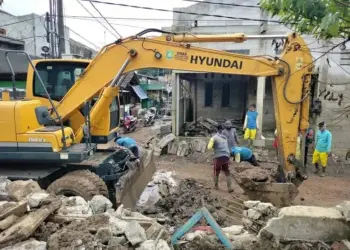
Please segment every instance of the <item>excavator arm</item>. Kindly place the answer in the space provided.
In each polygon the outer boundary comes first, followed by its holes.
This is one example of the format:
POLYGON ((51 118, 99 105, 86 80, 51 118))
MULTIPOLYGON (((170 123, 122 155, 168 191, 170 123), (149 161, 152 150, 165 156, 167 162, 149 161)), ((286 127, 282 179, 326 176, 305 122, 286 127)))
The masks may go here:
MULTIPOLYGON (((92 129, 104 129, 101 125, 105 119, 109 119, 108 112, 108 106, 119 91, 118 82, 124 73, 146 68, 160 68, 200 72, 209 72, 227 74, 257 76, 271 76, 273 80, 273 95, 277 130, 279 135, 280 155, 281 164, 288 179, 295 179, 297 172, 295 166, 300 165, 296 159, 297 141, 298 136, 308 128, 310 79, 313 68, 312 57, 307 45, 301 37, 294 33, 287 36, 283 51, 279 58, 264 56, 249 56, 192 46, 190 43, 212 42, 243 42, 250 38, 242 34, 205 36, 193 35, 180 35, 168 34, 154 38, 145 38, 140 35, 126 38, 105 46, 90 64, 82 75, 57 106, 57 110, 63 119, 67 118, 84 103, 103 89, 99 99, 91 111, 91 121, 92 129)), ((76 137, 82 138, 82 128, 76 137)))

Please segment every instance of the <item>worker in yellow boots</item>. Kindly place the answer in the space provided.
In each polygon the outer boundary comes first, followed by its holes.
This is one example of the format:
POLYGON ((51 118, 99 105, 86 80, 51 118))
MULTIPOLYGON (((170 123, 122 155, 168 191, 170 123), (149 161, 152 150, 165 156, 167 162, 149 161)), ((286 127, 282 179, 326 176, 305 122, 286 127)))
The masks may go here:
POLYGON ((320 176, 323 177, 325 176, 325 170, 327 165, 328 159, 328 155, 329 155, 331 151, 332 139, 332 134, 326 129, 326 125, 325 122, 320 122, 318 125, 319 129, 317 132, 315 139, 315 150, 314 150, 312 163, 315 164, 315 171, 316 175, 320 171, 319 164, 320 163, 322 168, 322 172, 320 176))
POLYGON ((258 129, 259 129, 258 124, 258 113, 256 110, 256 106, 255 104, 251 104, 247 113, 245 119, 243 129, 245 131, 244 134, 244 139, 247 140, 248 140, 248 147, 251 148, 252 148, 253 142, 256 138, 256 134, 258 129))

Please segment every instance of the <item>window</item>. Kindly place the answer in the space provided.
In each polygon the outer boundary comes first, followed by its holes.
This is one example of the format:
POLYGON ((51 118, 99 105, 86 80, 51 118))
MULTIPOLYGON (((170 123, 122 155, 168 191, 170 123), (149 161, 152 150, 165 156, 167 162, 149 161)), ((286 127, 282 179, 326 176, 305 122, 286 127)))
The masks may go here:
POLYGON ((341 52, 340 59, 340 65, 343 66, 350 66, 350 49, 348 49, 346 50, 341 52))
MULTIPOLYGON (((88 65, 88 63, 84 62, 40 62, 35 66, 48 92, 53 100, 60 101, 74 84, 76 80, 78 80, 80 76, 88 65)), ((46 97, 44 89, 36 75, 34 78, 33 95, 38 96, 46 97)))
POLYGON ((209 107, 212 106, 213 102, 213 83, 205 83, 205 107, 209 107))
POLYGON ((230 85, 229 83, 225 83, 224 85, 223 83, 222 90, 222 107, 229 107, 230 101, 230 85))

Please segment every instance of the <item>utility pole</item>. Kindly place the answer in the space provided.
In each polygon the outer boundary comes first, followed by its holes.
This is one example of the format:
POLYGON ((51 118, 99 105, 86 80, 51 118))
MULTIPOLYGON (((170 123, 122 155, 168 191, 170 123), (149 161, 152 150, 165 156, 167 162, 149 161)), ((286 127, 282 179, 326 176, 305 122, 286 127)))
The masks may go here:
POLYGON ((59 43, 59 57, 62 58, 62 54, 65 54, 65 36, 64 23, 63 4, 63 0, 57 0, 57 5, 58 21, 58 25, 59 43))

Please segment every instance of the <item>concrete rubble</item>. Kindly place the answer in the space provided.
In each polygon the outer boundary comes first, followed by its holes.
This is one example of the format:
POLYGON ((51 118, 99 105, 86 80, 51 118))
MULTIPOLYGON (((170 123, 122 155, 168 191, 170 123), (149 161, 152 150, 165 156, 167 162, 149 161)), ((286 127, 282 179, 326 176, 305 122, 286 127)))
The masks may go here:
MULTIPOLYGON (((350 249, 350 222, 348 222, 348 211, 350 202, 345 202, 334 208, 311 207, 305 206, 292 206, 279 209, 268 203, 252 200, 242 202, 242 225, 234 224, 224 212, 225 208, 219 199, 211 195, 211 191, 192 179, 186 179, 178 183, 172 179, 171 173, 158 173, 153 178, 150 186, 157 187, 158 199, 147 204, 147 201, 139 202, 136 211, 125 209, 122 204, 116 209, 112 208, 110 201, 102 196, 95 196, 91 201, 86 201, 81 197, 60 197, 49 194, 37 187, 34 181, 7 182, 2 192, 7 199, 0 201, 0 249, 15 250, 98 249, 115 250, 113 249, 167 250, 171 249, 170 238, 172 233, 190 219, 200 207, 205 206, 215 219, 232 244, 232 249, 248 250, 252 249, 291 250, 333 249, 341 250, 350 249)), ((182 249, 224 249, 223 245, 219 240, 212 228, 202 221, 199 225, 194 227, 178 241, 182 249)))

